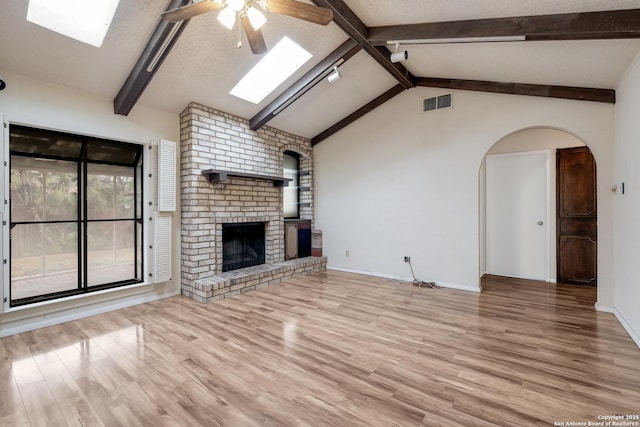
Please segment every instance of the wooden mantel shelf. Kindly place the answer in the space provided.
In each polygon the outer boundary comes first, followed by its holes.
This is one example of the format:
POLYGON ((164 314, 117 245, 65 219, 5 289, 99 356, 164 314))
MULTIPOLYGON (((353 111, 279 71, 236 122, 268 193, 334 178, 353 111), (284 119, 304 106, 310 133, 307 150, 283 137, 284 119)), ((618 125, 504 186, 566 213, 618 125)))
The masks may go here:
POLYGON ((286 187, 292 179, 288 178, 285 178, 281 176, 270 175, 254 174, 239 172, 210 169, 208 170, 203 170, 201 174, 207 176, 209 182, 213 184, 227 181, 229 177, 235 177, 249 179, 272 181, 275 188, 276 187, 286 187))

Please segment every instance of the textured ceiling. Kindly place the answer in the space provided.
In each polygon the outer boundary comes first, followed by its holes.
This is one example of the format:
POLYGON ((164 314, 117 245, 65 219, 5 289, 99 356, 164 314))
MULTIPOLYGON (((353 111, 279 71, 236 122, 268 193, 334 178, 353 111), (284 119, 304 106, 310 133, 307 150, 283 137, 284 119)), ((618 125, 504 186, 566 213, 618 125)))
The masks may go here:
MULTIPOLYGON (((242 35, 244 47, 237 50, 236 45, 239 36, 237 30, 230 31, 218 23, 215 12, 192 18, 187 27, 140 100, 142 104, 153 106, 168 105, 171 111, 179 112, 191 101, 199 102, 249 119, 280 93, 275 91, 258 105, 236 98, 228 93, 236 84, 262 57, 251 53, 246 38, 242 35), (181 88, 176 92, 170 88, 181 88)), ((333 22, 326 27, 275 14, 266 14, 268 20, 262 30, 267 46, 272 47, 285 35, 310 52, 314 56, 291 77, 280 86, 281 91, 294 82, 348 38, 333 22)))
POLYGON ((640 40, 597 40, 593 41, 566 41, 479 43, 406 46, 410 58, 405 65, 415 76, 526 83, 571 86, 615 88, 627 67, 637 54, 640 48, 640 40))
MULTIPOLYGON (((290 37, 312 53, 314 57, 258 106, 228 95, 229 90, 261 58, 251 54, 246 42, 244 49, 235 49, 238 31, 228 31, 216 21, 216 12, 193 18, 137 104, 175 113, 180 113, 190 101, 196 101, 249 119, 348 38, 333 22, 325 27, 274 14, 267 14, 268 21, 263 30, 267 46, 274 46, 283 35, 290 37)), ((169 0, 121 0, 112 25, 101 48, 92 47, 57 34, 26 21, 27 0, 1 0, 0 5, 0 69, 113 99, 128 75, 158 22, 160 13, 167 7, 169 0)), ((416 76, 609 88, 614 88, 640 50, 640 39, 630 40, 528 42, 411 46, 405 67, 416 76)), ((639 0, 378 0, 345 0, 346 4, 369 26, 602 10, 640 7, 639 0)), ((331 85, 324 80, 271 121, 269 125, 300 135, 312 137, 395 85, 396 81, 363 51, 341 66, 342 79, 331 85)))

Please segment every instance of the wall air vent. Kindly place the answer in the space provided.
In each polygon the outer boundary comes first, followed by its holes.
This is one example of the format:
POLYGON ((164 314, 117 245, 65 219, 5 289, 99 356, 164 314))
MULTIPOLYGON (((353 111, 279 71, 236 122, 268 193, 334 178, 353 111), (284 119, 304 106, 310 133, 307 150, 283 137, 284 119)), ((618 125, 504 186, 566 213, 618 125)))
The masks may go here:
POLYGON ((423 99, 423 111, 425 112, 440 109, 452 108, 452 93, 446 94, 434 97, 428 98, 423 99))

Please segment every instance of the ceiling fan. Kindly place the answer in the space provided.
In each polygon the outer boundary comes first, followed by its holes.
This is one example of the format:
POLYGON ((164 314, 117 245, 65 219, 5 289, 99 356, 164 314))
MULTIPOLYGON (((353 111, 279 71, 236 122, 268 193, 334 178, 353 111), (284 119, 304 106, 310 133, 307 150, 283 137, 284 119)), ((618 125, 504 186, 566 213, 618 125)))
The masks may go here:
MULTIPOLYGON (((178 22, 219 9, 223 9, 217 19, 228 28, 232 29, 236 21, 239 20, 248 40, 252 53, 257 54, 264 54, 267 50, 263 35, 260 29, 267 20, 259 9, 300 19, 322 25, 328 25, 333 20, 333 13, 330 9, 309 4, 294 0, 202 0, 165 12, 161 15, 164 20, 171 22, 178 22)), ((239 40, 238 47, 243 46, 239 40)))

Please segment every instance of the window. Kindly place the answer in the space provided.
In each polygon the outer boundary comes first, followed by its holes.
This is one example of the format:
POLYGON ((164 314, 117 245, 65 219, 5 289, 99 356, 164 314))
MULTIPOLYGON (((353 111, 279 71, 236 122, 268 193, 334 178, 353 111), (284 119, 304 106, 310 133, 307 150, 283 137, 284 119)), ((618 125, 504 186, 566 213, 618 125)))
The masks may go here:
POLYGON ((287 37, 283 37, 260 61, 250 70, 230 92, 230 94, 255 104, 259 103, 310 59, 313 56, 303 48, 287 37))
POLYGON ((11 125, 10 134, 10 305, 15 306, 108 288, 142 282, 142 146, 11 125))
POLYGON ((30 0, 27 12, 27 20, 38 25, 93 46, 100 47, 109 28, 120 0, 30 0))
POLYGON ((299 181, 299 165, 300 161, 299 156, 297 153, 290 151, 285 151, 283 156, 284 170, 283 177, 291 179, 287 187, 284 187, 283 200, 284 219, 288 219, 299 218, 299 188, 300 190, 299 181))

